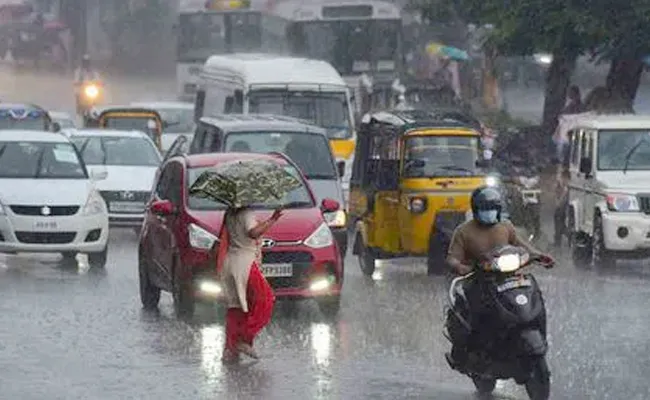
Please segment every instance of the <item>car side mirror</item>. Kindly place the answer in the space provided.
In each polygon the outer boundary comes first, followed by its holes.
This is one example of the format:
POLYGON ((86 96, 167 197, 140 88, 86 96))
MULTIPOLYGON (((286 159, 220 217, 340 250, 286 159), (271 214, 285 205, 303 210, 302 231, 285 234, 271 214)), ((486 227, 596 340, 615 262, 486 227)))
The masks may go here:
POLYGON ((587 157, 582 157, 580 161, 580 166, 579 170, 580 172, 585 174, 586 175, 590 175, 592 171, 592 162, 591 158, 587 157))
POLYGON ((172 202, 168 200, 159 200, 152 203, 150 207, 151 212, 157 215, 162 216, 168 216, 173 214, 174 208, 172 202))
POLYGON ((60 132, 62 130, 61 125, 57 122, 53 122, 52 125, 52 131, 56 133, 60 132))
POLYGON ((340 203, 337 201, 333 199, 329 198, 326 198, 322 200, 321 204, 321 208, 322 212, 327 213, 338 211, 340 208, 340 203))
POLYGON ((106 179, 108 175, 108 171, 105 169, 93 169, 90 173, 90 178, 95 181, 100 181, 106 179))
POLYGON ((345 173, 345 161, 340 161, 336 164, 339 177, 344 177, 345 173))

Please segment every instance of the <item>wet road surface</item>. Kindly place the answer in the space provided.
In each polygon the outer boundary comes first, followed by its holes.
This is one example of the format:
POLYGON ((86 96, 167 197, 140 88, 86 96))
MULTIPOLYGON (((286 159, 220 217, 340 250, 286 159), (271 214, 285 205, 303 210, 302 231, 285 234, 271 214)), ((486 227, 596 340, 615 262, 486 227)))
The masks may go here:
MULTIPOLYGON (((51 257, 0 256, 0 399, 255 399, 387 399, 475 399, 471 381, 448 368, 442 354, 450 348, 441 333, 447 284, 444 278, 426 277, 424 264, 419 259, 380 264, 375 281, 362 278, 355 259, 348 257, 341 315, 336 321, 325 320, 311 303, 301 303, 296 309, 280 304, 269 327, 263 331, 256 345, 263 357, 260 362, 225 368, 219 361, 224 339, 221 312, 204 306, 190 322, 175 319, 169 295, 163 296, 159 314, 142 313, 137 286, 136 237, 130 230, 112 232, 109 259, 105 273, 60 268, 51 257)), ((538 272, 547 301, 550 337, 549 362, 553 371, 552 399, 649 399, 650 353, 650 268, 637 262, 602 271, 577 270, 567 262, 560 262, 556 270, 538 272)), ((63 93, 69 81, 29 77, 9 78, 0 74, 2 100, 29 100, 60 109, 71 110, 73 98, 63 93)), ((114 96, 120 101, 143 98, 151 90, 173 92, 173 82, 143 82, 139 80, 115 80, 112 87, 125 90, 114 96)), ((511 382, 499 383, 495 399, 526 399, 524 391, 511 382)))
MULTIPOLYGON (((201 307, 194 319, 186 322, 174 318, 170 296, 164 296, 158 315, 141 312, 137 286, 136 237, 131 231, 113 231, 109 259, 105 273, 62 268, 44 257, 6 256, 0 268, 0 384, 3 399, 419 399, 474 399, 471 381, 449 369, 443 357, 449 346, 441 334, 446 287, 445 279, 426 277, 424 264, 416 260, 381 264, 375 281, 363 279, 353 258, 348 258, 342 311, 337 321, 325 320, 310 302, 301 303, 294 309, 280 302, 271 325, 263 331, 256 345, 264 358, 257 363, 225 368, 219 360, 224 339, 221 312, 211 307, 201 307)), ((566 264, 551 272, 539 272, 549 311, 550 347, 549 361, 553 372, 553 399, 649 399, 648 385, 650 340, 647 333, 650 327, 649 286, 650 271, 632 263, 607 272, 579 271, 566 264)), ((524 391, 509 381, 499 386, 496 398, 525 399, 524 391)))

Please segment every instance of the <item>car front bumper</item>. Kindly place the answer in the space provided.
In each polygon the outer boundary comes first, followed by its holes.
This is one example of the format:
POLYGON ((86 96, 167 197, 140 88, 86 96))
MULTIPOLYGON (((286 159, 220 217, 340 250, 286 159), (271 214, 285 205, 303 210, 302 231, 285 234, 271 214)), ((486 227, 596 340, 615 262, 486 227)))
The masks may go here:
POLYGON ((642 213, 613 213, 609 212, 602 215, 603 232, 605 247, 608 250, 619 252, 625 252, 650 251, 650 216, 642 213))
POLYGON ((139 228, 142 226, 144 219, 144 214, 123 214, 109 213, 109 224, 111 228, 115 227, 118 228, 122 227, 127 228, 139 228))
POLYGON ((101 252, 106 248, 108 240, 108 218, 106 214, 85 215, 39 217, 16 215, 0 215, 0 252, 75 252, 90 253, 101 252))

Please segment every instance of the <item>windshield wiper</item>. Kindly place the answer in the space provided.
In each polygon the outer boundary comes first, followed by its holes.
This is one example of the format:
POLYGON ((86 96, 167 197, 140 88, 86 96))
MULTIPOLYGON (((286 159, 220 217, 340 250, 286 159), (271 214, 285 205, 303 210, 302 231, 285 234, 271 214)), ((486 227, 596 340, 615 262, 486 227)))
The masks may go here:
POLYGON ((300 208, 311 207, 313 203, 306 201, 294 201, 296 202, 291 202, 284 204, 282 204, 282 208, 286 209, 293 208, 300 208))
POLYGON ((461 171, 471 173, 473 173, 473 171, 469 169, 463 167, 450 165, 448 166, 437 166, 436 168, 444 170, 457 171, 461 171))
POLYGON ((5 144, 1 147, 0 148, 0 158, 1 158, 5 151, 7 147, 7 144, 5 144))
POLYGON ((318 180, 333 180, 337 179, 335 175, 329 174, 315 174, 311 175, 305 175, 305 176, 309 181, 309 179, 318 180))
POLYGON ((45 148, 42 149, 37 162, 36 171, 34 177, 35 178, 39 178, 45 154, 45 148))
POLYGON ((625 157, 625 162, 623 170, 623 173, 626 174, 629 164, 630 161, 632 156, 643 143, 646 143, 646 136, 644 135, 628 152, 625 157))

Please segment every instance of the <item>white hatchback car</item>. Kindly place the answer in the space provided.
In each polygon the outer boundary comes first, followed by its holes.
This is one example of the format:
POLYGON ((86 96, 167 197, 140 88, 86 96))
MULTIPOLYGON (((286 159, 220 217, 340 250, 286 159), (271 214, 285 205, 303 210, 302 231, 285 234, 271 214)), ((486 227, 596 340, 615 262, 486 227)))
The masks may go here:
POLYGON ((107 175, 105 179, 97 183, 97 187, 108 206, 110 227, 131 227, 139 230, 144 218, 145 207, 150 197, 155 176, 161 161, 161 156, 153 141, 142 131, 126 131, 107 129, 86 129, 84 130, 69 130, 65 132, 79 151, 89 171, 106 171, 107 175))
POLYGON ((86 253, 91 267, 105 267, 108 245, 108 216, 106 204, 95 187, 95 181, 103 179, 103 174, 90 175, 75 148, 66 137, 60 134, 48 132, 9 130, 0 130, 0 252, 30 252, 63 253, 64 257, 72 259, 79 253, 86 253))

